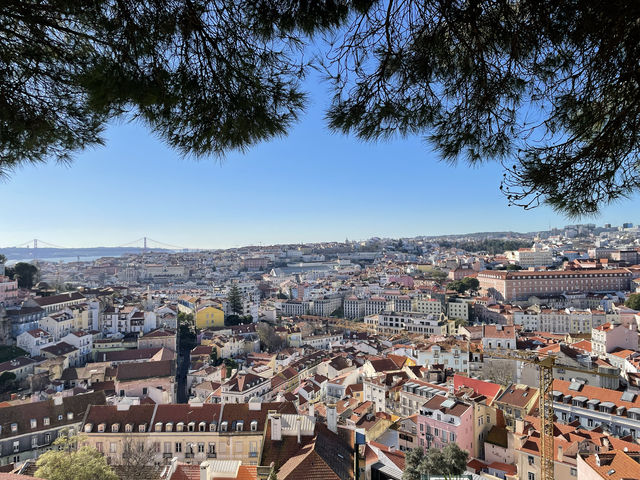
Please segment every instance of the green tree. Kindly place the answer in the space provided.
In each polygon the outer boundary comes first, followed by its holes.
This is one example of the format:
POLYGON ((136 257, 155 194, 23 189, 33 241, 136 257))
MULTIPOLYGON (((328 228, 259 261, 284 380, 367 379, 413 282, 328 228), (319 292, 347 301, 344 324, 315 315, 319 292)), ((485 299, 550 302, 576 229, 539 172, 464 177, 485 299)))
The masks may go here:
POLYGON ((405 454, 405 469, 402 474, 402 480, 421 480, 421 472, 420 468, 425 456, 422 447, 417 447, 410 450, 405 454))
POLYGON ((237 362, 234 360, 230 358, 225 358, 223 361, 226 367, 226 372, 227 378, 231 376, 232 372, 232 370, 236 369, 237 370, 239 366, 237 362))
POLYGON ((603 2, 479 0, 475 2, 362 0, 313 2, 266 0, 123 0, 119 2, 7 0, 0 3, 1 62, 11 74, 0 76, 0 91, 6 92, 0 114, 0 173, 24 163, 56 159, 68 162, 73 152, 104 143, 101 133, 108 122, 121 117, 138 119, 180 153, 198 156, 240 150, 286 133, 303 112, 306 97, 299 83, 312 68, 321 68, 328 78, 333 95, 327 113, 329 128, 368 140, 420 134, 448 161, 463 160, 473 165, 490 160, 502 161, 505 171, 501 187, 510 203, 528 208, 543 202, 571 214, 595 213, 603 204, 628 196, 640 188, 636 163, 640 148, 637 119, 640 114, 640 84, 636 81, 639 58, 640 13, 636 2, 603 2), (319 61, 305 60, 316 53, 319 61))
POLYGON ((455 443, 449 443, 442 449, 432 448, 428 450, 421 462, 419 468, 420 472, 425 475, 438 476, 442 476, 449 478, 461 475, 465 472, 469 456, 468 452, 463 450, 455 443))
POLYGON ((456 280, 447 284, 447 289, 455 291, 459 293, 463 293, 466 291, 466 287, 464 283, 460 280, 456 280))
POLYGON ((243 304, 241 292, 236 284, 233 284, 230 288, 227 297, 229 303, 229 307, 232 313, 238 315, 243 314, 243 304))
POLYGON ((634 310, 640 311, 640 293, 634 293, 629 295, 625 302, 625 306, 634 310))
POLYGON ((5 264, 7 260, 7 258, 4 254, 0 254, 0 264, 5 264))
POLYGON ((63 435, 52 443, 59 448, 44 453, 37 459, 35 476, 50 480, 118 480, 118 475, 107 465, 105 456, 92 447, 84 446, 76 447, 79 441, 78 437, 69 437, 63 435))
POLYGON ((476 279, 478 278, 468 277, 464 277, 461 281, 465 288, 465 291, 476 291, 478 290, 480 285, 479 280, 476 279))
POLYGON ((28 289, 32 288, 36 281, 38 273, 38 269, 35 265, 28 263, 23 262, 19 262, 14 265, 12 269, 8 270, 12 278, 17 280, 19 288, 24 288, 28 289))
POLYGON ((276 351, 282 346, 283 342, 282 338, 277 334, 273 326, 265 322, 260 322, 257 326, 256 330, 261 342, 264 348, 270 351, 276 351))

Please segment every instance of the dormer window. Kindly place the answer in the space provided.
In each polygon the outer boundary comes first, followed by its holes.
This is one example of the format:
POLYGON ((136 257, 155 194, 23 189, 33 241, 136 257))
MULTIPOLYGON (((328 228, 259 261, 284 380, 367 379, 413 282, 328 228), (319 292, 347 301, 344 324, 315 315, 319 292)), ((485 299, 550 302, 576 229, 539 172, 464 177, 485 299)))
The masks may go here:
POLYGON ((157 422, 155 425, 155 431, 157 432, 161 432, 162 430, 162 422, 157 422))
POLYGON ((114 424, 113 423, 111 429, 112 433, 117 433, 119 430, 119 424, 117 423, 114 424))
POLYGON ((63 420, 63 416, 64 415, 60 414, 58 416, 58 421, 62 421, 63 420))
POLYGON ((189 422, 188 425, 188 431, 191 432, 195 431, 195 422, 189 422))
POLYGON ((206 423, 204 422, 200 422, 199 425, 199 431, 201 432, 205 432, 206 430, 206 423))
POLYGON ((217 428, 217 424, 216 422, 212 422, 209 426, 209 431, 211 432, 215 432, 217 428))
POLYGON ((16 433, 18 430, 18 424, 16 423, 12 423, 11 426, 11 431, 12 433, 16 433))
POLYGON ((43 422, 44 426, 49 426, 50 424, 50 418, 48 417, 44 417, 43 422))
POLYGON ((32 418, 31 420, 30 418, 30 427, 33 429, 37 427, 37 420, 32 418))
POLYGON ((130 433, 133 431, 133 425, 131 424, 126 424, 125 427, 125 432, 130 433))
POLYGON ((240 432, 243 431, 243 427, 244 425, 243 421, 238 421, 236 424, 236 431, 240 432))
POLYGON ((173 424, 172 422, 168 422, 165 427, 165 431, 170 432, 173 430, 173 424))
POLYGON ((91 423, 87 423, 84 428, 84 430, 86 433, 90 433, 92 430, 93 425, 91 423))
POLYGON ((226 432, 228 427, 228 423, 227 421, 223 421, 221 424, 221 430, 222 432, 226 432))
POLYGON ((139 426, 139 430, 137 430, 141 433, 147 432, 146 431, 146 422, 145 424, 140 424, 139 426))
POLYGON ((99 433, 103 433, 105 431, 106 425, 105 423, 102 423, 98 425, 98 431, 99 433))
POLYGON ((176 431, 181 432, 184 430, 184 424, 183 422, 179 422, 176 427, 176 431))
POLYGON ((258 424, 257 420, 252 420, 250 426, 251 431, 257 431, 258 424))
POLYGON ((68 412, 66 416, 67 416, 67 420, 73 420, 73 418, 74 416, 72 412, 68 412))

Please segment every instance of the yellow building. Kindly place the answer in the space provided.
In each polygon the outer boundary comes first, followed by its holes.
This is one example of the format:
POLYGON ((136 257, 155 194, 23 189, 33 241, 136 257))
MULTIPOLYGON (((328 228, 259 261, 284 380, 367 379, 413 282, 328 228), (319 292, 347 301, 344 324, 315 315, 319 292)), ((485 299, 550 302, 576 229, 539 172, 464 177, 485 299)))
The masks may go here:
POLYGON ((224 327, 224 312, 220 306, 215 304, 208 304, 198 308, 196 313, 195 320, 197 328, 220 327, 224 327))

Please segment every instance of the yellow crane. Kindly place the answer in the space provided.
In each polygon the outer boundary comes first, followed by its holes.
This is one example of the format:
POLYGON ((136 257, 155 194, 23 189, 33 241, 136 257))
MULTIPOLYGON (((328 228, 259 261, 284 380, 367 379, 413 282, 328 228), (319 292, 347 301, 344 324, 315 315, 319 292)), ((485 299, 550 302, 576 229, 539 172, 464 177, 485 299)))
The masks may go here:
POLYGON ((535 351, 525 351, 506 349, 484 351, 483 354, 491 357, 509 360, 514 360, 536 365, 539 371, 539 409, 541 430, 540 435, 541 480, 555 480, 554 471, 554 425, 553 388, 553 369, 555 368, 582 373, 593 374, 606 377, 618 377, 618 375, 602 372, 597 369, 583 369, 567 365, 556 363, 556 357, 553 355, 536 353, 535 351))

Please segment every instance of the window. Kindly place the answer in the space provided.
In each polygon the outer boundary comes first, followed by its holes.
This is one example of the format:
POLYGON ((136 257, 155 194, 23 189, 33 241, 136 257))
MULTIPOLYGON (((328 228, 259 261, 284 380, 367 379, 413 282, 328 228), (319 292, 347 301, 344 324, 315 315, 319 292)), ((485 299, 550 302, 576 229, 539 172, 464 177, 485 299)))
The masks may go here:
POLYGON ((147 387, 143 387, 142 389, 142 393, 143 395, 147 395, 148 393, 148 389, 147 387))
POLYGON ((529 457, 528 455, 528 464, 530 465, 534 465, 534 457, 530 455, 529 457))
POLYGON ((16 423, 12 423, 11 426, 11 431, 12 433, 16 433, 18 430, 18 424, 16 423))
POLYGON ((572 476, 577 476, 577 469, 572 467, 570 470, 571 477, 572 476))
POLYGON ((30 422, 30 427, 33 429, 37 427, 37 420, 35 419, 31 419, 30 422))
POLYGON ((175 452, 177 453, 181 453, 182 451, 182 443, 180 442, 176 442, 175 445, 175 452))
POLYGON ((45 426, 49 426, 50 424, 50 418, 48 417, 44 417, 43 422, 43 423, 45 426))
POLYGON ((14 453, 19 452, 19 441, 14 441, 13 444, 13 451, 14 453))
POLYGON ((49 444, 51 441, 51 437, 49 433, 46 433, 44 437, 44 442, 45 444, 49 444))
POLYGON ((103 443, 101 442, 96 442, 96 443, 95 447, 98 452, 103 453, 103 443))
POLYGON ((204 453, 205 445, 204 443, 198 443, 197 449, 198 447, 198 453, 204 453))
POLYGON ((67 416, 67 420, 73 420, 73 418, 74 416, 72 412, 68 412, 66 416, 67 416))
POLYGON ((110 442, 110 453, 115 454, 117 451, 117 443, 115 442, 110 442))
POLYGON ((455 433, 451 432, 450 433, 450 440, 451 442, 455 442, 456 441, 456 437, 455 433))
POLYGON ((215 443, 209 443, 208 446, 208 454, 210 455, 214 455, 216 454, 216 450, 215 443))
POLYGON ((528 480, 535 480, 535 473, 531 472, 528 472, 528 480))
POLYGON ((250 441, 249 456, 250 457, 256 457, 258 456, 257 447, 257 442, 253 441, 251 443, 250 441))
POLYGON ((171 446, 170 442, 165 442, 164 445, 164 453, 170 455, 171 453, 171 446))
POLYGON ((64 415, 60 414, 58 416, 58 421, 62 421, 63 420, 63 416, 64 415))
POLYGON ((31 448, 33 449, 37 448, 38 444, 38 441, 37 436, 33 436, 31 440, 31 448))

